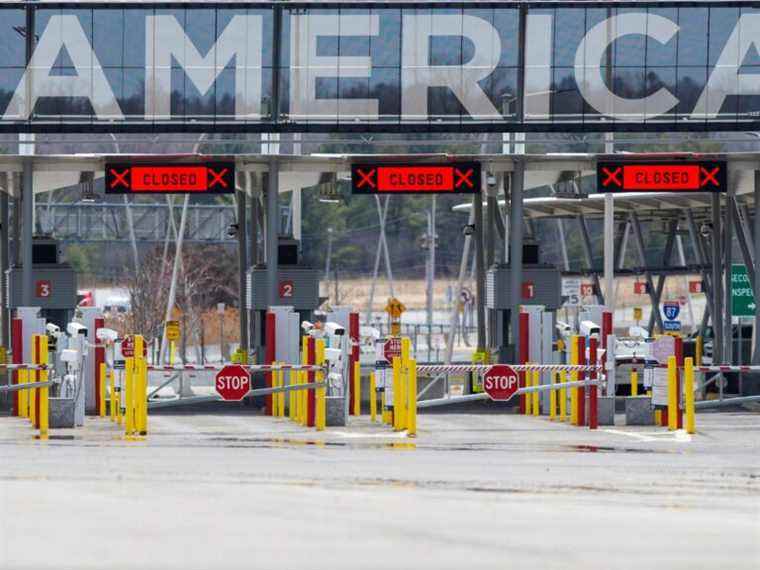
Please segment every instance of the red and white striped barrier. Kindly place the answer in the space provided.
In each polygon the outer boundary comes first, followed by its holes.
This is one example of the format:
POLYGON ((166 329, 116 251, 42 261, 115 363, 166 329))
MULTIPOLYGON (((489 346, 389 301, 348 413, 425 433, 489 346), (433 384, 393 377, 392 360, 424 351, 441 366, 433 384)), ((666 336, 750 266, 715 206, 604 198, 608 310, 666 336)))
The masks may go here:
POLYGON ((695 367, 695 371, 704 373, 735 372, 760 372, 760 365, 720 365, 716 366, 703 366, 695 367))
MULTIPOLYGON (((322 367, 314 365, 288 364, 266 365, 249 365, 241 364, 242 367, 253 372, 266 372, 286 370, 291 370, 315 372, 323 371, 322 367)), ((229 364, 210 364, 202 365, 190 364, 168 365, 153 365, 149 364, 147 367, 149 371, 219 371, 229 364)))
MULTIPOLYGON (((570 372, 574 371, 581 372, 595 372, 604 370, 603 365, 581 365, 559 364, 509 364, 510 368, 519 372, 535 371, 544 372, 570 372)), ((459 364, 454 365, 418 365, 417 370, 418 374, 466 373, 470 372, 485 373, 494 365, 459 364)))
POLYGON ((0 369, 11 370, 46 370, 50 368, 49 365, 29 363, 10 363, 6 364, 0 364, 0 369))

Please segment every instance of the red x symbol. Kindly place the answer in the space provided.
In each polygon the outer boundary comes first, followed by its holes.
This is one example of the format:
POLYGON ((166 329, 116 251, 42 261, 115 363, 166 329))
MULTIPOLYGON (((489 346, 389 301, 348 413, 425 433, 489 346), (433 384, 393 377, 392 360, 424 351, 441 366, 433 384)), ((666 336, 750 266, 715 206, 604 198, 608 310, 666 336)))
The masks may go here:
POLYGON ((128 180, 127 182, 126 177, 129 173, 130 169, 129 167, 120 173, 114 169, 110 169, 110 173, 113 177, 110 186, 111 189, 115 188, 118 185, 122 185, 128 189, 129 185, 128 180))
POLYGON ((610 183, 614 183, 616 186, 623 187, 622 181, 618 177, 622 172, 622 167, 617 167, 615 170, 611 171, 607 168, 603 166, 602 171, 607 177, 602 181, 602 186, 607 187, 610 183))
POLYGON ((708 182, 712 183, 714 186, 719 187, 719 184, 716 178, 715 178, 719 171, 719 167, 715 167, 713 170, 709 171, 703 167, 700 167, 700 172, 704 177, 701 182, 700 186, 706 186, 708 182))
POLYGON ((376 188, 376 185, 373 179, 376 171, 375 169, 372 169, 365 173, 365 172, 357 168, 356 171, 357 175, 362 178, 356 183, 356 188, 362 188, 365 184, 372 188, 376 188))
POLYGON ((208 174, 212 177, 208 184, 208 188, 211 188, 217 184, 220 184, 223 188, 227 188, 228 186, 227 182, 223 178, 229 169, 225 168, 218 172, 218 173, 208 167, 208 174))
POLYGON ((454 168, 454 173, 457 178, 454 184, 455 188, 459 188, 463 183, 471 188, 474 186, 474 182, 471 179, 471 175, 472 177, 475 171, 471 168, 464 172, 463 172, 457 168, 454 168))

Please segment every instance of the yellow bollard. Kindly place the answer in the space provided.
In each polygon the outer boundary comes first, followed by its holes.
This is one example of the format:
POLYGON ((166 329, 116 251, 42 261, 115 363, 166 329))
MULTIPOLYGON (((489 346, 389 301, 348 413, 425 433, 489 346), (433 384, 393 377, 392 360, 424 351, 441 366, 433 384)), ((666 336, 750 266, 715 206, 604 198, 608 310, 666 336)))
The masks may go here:
MULTIPOLYGON (((382 422, 388 426, 392 426, 392 409, 389 403, 389 393, 387 387, 387 374, 393 374, 393 368, 389 369, 385 369, 383 373, 383 390, 381 396, 382 422)), ((391 376, 392 381, 393 376, 391 376)))
POLYGON ((701 335, 697 335, 695 343, 695 352, 694 365, 698 367, 702 365, 703 347, 703 338, 701 335))
POLYGON ((376 420, 377 394, 376 390, 375 373, 371 371, 369 377, 370 414, 370 418, 371 422, 375 422, 376 420))
MULTIPOLYGON (((280 417, 285 417, 285 411, 286 393, 282 391, 279 395, 279 413, 280 417)), ((280 387, 285 387, 285 371, 280 369, 279 373, 280 377, 279 381, 280 387)))
MULTIPOLYGON (((540 416, 540 392, 535 390, 532 394, 533 404, 532 408, 534 416, 540 416)), ((540 384, 540 373, 537 369, 533 373, 533 386, 537 388, 540 384)))
POLYGON ((393 357, 392 402, 392 408, 393 412, 392 416, 393 428, 396 432, 401 430, 401 425, 399 420, 401 415, 399 402, 401 390, 401 383, 400 379, 401 375, 401 357, 393 357))
MULTIPOLYGON (((570 421, 571 425, 578 425, 579 420, 578 415, 578 400, 579 396, 577 387, 572 387, 570 390, 570 421)), ((579 361, 578 341, 576 340, 579 338, 576 334, 571 337, 571 365, 577 365, 579 361)), ((579 375, 577 371, 571 371, 571 381, 576 382, 578 381, 579 375)))
POLYGON ((353 389, 353 415, 357 416, 361 416, 361 366, 359 361, 354 362, 353 389))
MULTIPOLYGON (((280 414, 278 413, 279 403, 279 393, 275 392, 271 394, 272 400, 272 417, 276 417, 280 414)), ((272 380, 272 388, 277 388, 279 384, 279 371, 273 370, 271 374, 272 380)), ((275 360, 271 365, 275 366, 278 364, 275 360)))
POLYGON ((407 414, 407 435, 411 437, 416 437, 417 429, 417 371, 415 358, 408 361, 408 373, 407 389, 408 395, 406 416, 407 414))
MULTIPOLYGON (((28 409, 28 390, 24 389, 20 389, 18 392, 18 416, 24 418, 29 418, 28 409)), ((21 368, 17 373, 17 380, 19 385, 27 384, 27 371, 21 368)))
MULTIPOLYGON (((306 426, 308 422, 308 391, 301 388, 298 392, 298 423, 302 426, 306 426)), ((302 342, 302 364, 308 364, 308 343, 309 337, 303 337, 302 342)), ((304 384, 308 382, 308 373, 302 370, 299 374, 299 385, 304 384)))
POLYGON ((687 433, 692 434, 696 432, 695 420, 694 379, 694 369, 693 358, 689 357, 684 360, 684 377, 685 405, 685 426, 687 433))
POLYGON ((631 396, 638 396, 638 373, 636 369, 632 369, 630 376, 631 392, 631 396))
POLYGON ((109 379, 109 405, 110 419, 112 422, 116 422, 117 412, 116 410, 117 404, 115 388, 115 382, 114 371, 110 370, 108 375, 109 379))
POLYGON ((677 387, 677 361, 675 356, 670 356, 668 359, 668 368, 667 372, 668 378, 668 428, 671 432, 677 429, 678 400, 677 387))
POLYGON ((169 344, 169 363, 170 365, 174 365, 175 361, 176 350, 176 346, 175 341, 171 340, 169 344))
MULTIPOLYGON (((317 431, 321 431, 325 429, 326 425, 326 387, 316 388, 315 403, 316 407, 315 412, 315 427, 317 431)), ((315 342, 315 362, 317 365, 324 366, 325 360, 325 343, 324 339, 317 339, 315 342)), ((326 378, 324 372, 320 371, 315 374, 315 379, 319 382, 325 382, 326 378)))
MULTIPOLYGON (((556 418, 557 394, 557 390, 553 388, 550 391, 549 417, 550 421, 554 421, 556 418)), ((559 373, 553 372, 550 377, 551 377, 551 384, 554 385, 557 383, 556 380, 559 373)))
MULTIPOLYGON (((39 389, 39 433, 40 439, 47 439, 49 427, 49 387, 46 386, 39 389)), ((48 339, 46 335, 40 335, 38 360, 40 364, 47 365, 49 362, 48 343, 48 339)), ((39 374, 39 378, 41 382, 47 382, 49 377, 49 372, 46 370, 41 370, 39 374)))
POLYGON ((129 436, 133 435, 134 429, 134 420, 133 397, 134 365, 135 357, 127 357, 125 360, 125 368, 124 372, 125 378, 125 389, 124 396, 125 400, 124 404, 125 412, 125 434, 129 436))
MULTIPOLYGON (((567 421, 567 389, 564 387, 559 389, 559 421, 563 422, 567 421)), ((566 383, 567 379, 567 371, 561 371, 559 377, 561 383, 566 383)))
MULTIPOLYGON (((29 410, 28 415, 31 424, 33 428, 37 428, 37 407, 36 402, 38 393, 38 389, 35 388, 26 390, 29 394, 28 399, 29 410)), ((27 383, 36 383, 36 370, 29 370, 27 373, 27 383)))
MULTIPOLYGON (((289 419, 294 420, 295 418, 295 405, 297 391, 292 389, 289 393, 288 404, 288 415, 289 419)), ((295 376, 297 372, 291 369, 288 376, 288 386, 295 386, 295 376)))
POLYGON ((102 361, 99 368, 99 389, 100 393, 99 410, 99 417, 106 417, 106 392, 105 388, 106 384, 106 364, 102 361))
POLYGON ((408 383, 408 376, 409 364, 411 357, 411 340, 407 337, 402 337, 401 342, 401 356, 399 380, 399 389, 398 398, 394 393, 394 401, 397 401, 399 405, 399 425, 401 430, 405 429, 407 424, 408 383))
MULTIPOLYGON (((532 410, 533 400, 532 395, 529 391, 525 395, 525 415, 532 415, 532 410)), ((532 370, 527 370, 525 373, 525 384, 526 388, 531 388, 533 380, 532 370)))
POLYGON ((136 416, 135 429, 139 435, 147 435, 147 392, 148 388, 147 375, 147 364, 146 360, 143 356, 143 346, 144 340, 141 335, 135 335, 135 371, 134 385, 135 389, 134 397, 136 416))

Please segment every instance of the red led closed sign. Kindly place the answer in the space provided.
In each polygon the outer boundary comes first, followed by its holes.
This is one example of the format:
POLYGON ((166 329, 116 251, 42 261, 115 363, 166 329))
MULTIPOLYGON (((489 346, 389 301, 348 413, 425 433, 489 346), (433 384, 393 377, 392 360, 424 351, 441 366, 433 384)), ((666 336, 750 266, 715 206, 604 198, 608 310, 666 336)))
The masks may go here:
POLYGON ((454 194, 470 194, 480 192, 480 164, 469 162, 467 163, 435 164, 357 164, 352 166, 352 190, 354 194, 408 193, 425 194, 447 193, 454 194))
POLYGON ((199 164, 164 165, 146 164, 135 165, 123 164, 107 164, 105 181, 107 194, 206 193, 214 194, 234 192, 235 169, 233 163, 206 163, 199 164))
POLYGON ((663 163, 659 162, 645 163, 606 162, 598 164, 597 169, 598 192, 726 192, 726 162, 698 162, 685 162, 663 163))

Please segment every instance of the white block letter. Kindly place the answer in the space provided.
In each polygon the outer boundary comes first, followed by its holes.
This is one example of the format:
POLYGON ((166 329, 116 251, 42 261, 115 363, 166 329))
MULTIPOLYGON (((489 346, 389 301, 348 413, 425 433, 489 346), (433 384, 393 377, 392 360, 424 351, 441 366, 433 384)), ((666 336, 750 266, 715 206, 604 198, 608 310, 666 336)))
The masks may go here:
POLYGON ((202 95, 208 92, 223 69, 235 58, 235 114, 237 119, 259 119, 261 105, 262 15, 237 15, 233 17, 205 56, 201 55, 186 34, 175 17, 170 14, 146 17, 146 50, 145 119, 167 119, 171 118, 171 68, 172 56, 186 72, 187 76, 202 95))
POLYGON ((613 117, 618 120, 638 121, 664 114, 677 104, 679 100, 663 87, 647 97, 630 99, 617 96, 609 90, 602 75, 601 62, 607 48, 620 37, 631 34, 645 35, 665 44, 676 34, 679 28, 672 20, 655 14, 637 13, 629 13, 612 17, 597 24, 587 33, 577 48, 574 68, 577 85, 584 99, 601 114, 613 117))
POLYGON ((378 118, 378 99, 357 99, 317 98, 317 78, 367 78, 371 76, 372 65, 370 56, 318 56, 317 51, 317 42, 319 36, 373 36, 379 34, 379 19, 377 15, 351 14, 329 15, 307 14, 299 15, 293 14, 291 18, 291 24, 290 117, 296 120, 350 118, 359 118, 363 120, 374 120, 378 118))
POLYGON ((501 41, 498 33, 491 24, 484 19, 469 15, 435 14, 429 15, 407 15, 403 16, 402 41, 402 116, 408 120, 428 120, 428 88, 433 87, 448 87, 472 117, 478 119, 502 119, 500 114, 478 83, 490 75, 497 66, 501 51, 501 41), (434 36, 454 36, 468 38, 474 44, 474 55, 470 61, 461 65, 430 65, 430 39, 434 36))
POLYGON ((123 119, 123 115, 109 83, 84 31, 76 15, 53 15, 48 22, 19 84, 4 114, 3 119, 28 119, 40 97, 81 97, 89 100, 98 119, 123 119), (51 75, 51 71, 59 54, 65 48, 77 73, 71 76, 51 75), (27 85, 29 85, 29 97, 27 97, 27 85))

